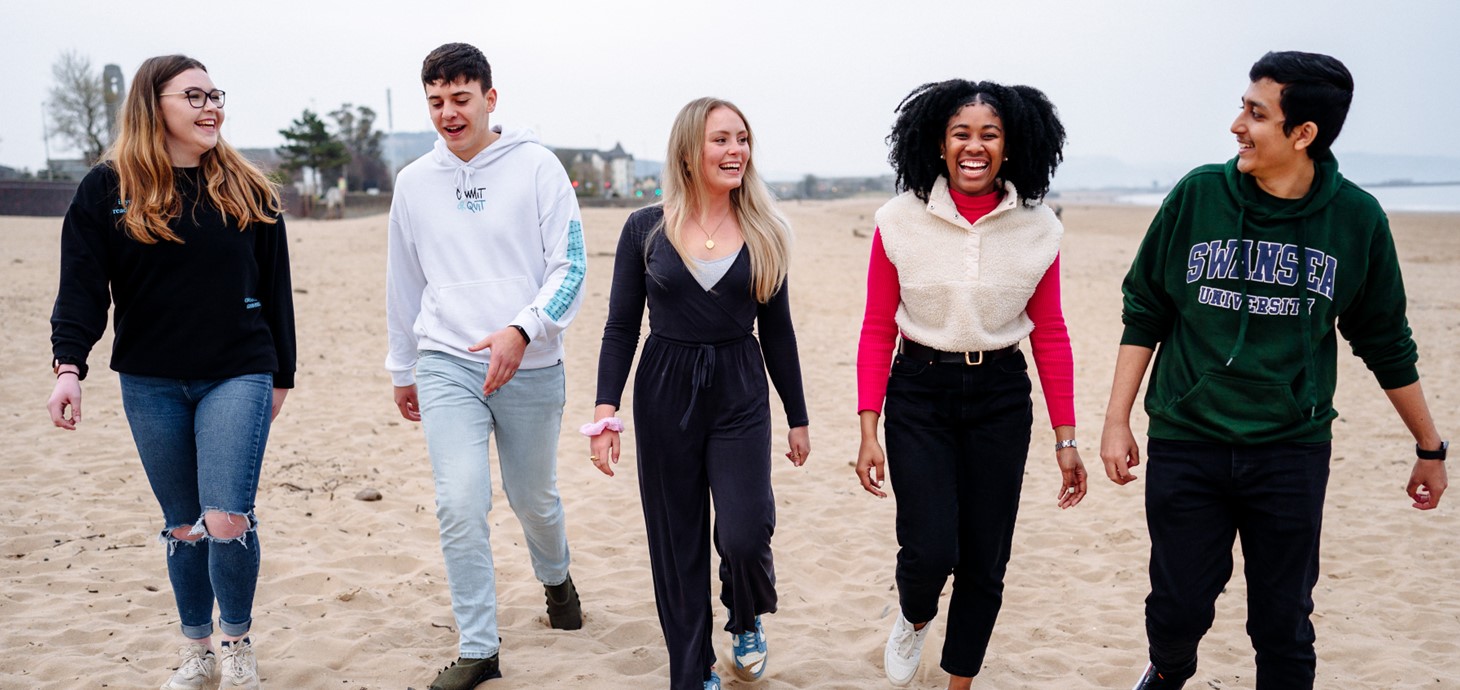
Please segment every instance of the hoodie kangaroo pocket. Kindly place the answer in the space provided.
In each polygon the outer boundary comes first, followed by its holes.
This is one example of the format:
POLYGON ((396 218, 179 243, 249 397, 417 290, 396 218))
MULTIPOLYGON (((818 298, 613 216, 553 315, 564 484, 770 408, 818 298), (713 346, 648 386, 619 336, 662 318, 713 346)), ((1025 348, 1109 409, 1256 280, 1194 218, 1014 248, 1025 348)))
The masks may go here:
POLYGON ((423 305, 442 334, 436 336, 439 340, 464 342, 468 345, 503 327, 525 307, 530 304, 535 296, 535 289, 526 278, 514 277, 504 279, 456 284, 440 288, 432 294, 428 305, 423 305), (446 333, 456 337, 442 338, 446 333))
POLYGON ((1171 421, 1206 434, 1226 437, 1233 441, 1261 442, 1291 428, 1303 418, 1289 384, 1254 381, 1212 373, 1202 375, 1192 389, 1171 404, 1166 415, 1171 421))

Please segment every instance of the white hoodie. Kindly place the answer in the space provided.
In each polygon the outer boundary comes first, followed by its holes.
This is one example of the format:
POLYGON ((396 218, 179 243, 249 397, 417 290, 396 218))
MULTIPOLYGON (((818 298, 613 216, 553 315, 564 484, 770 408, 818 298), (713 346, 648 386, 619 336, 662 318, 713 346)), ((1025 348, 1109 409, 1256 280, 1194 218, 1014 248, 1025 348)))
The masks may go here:
POLYGON ((503 130, 501 137, 465 163, 438 138, 432 151, 408 165, 397 175, 388 228, 387 291, 388 352, 385 364, 397 387, 415 383, 414 368, 420 350, 439 351, 470 360, 489 362, 489 351, 472 353, 466 349, 491 333, 511 325, 521 326, 531 339, 520 367, 530 369, 551 366, 563 359, 562 333, 579 309, 586 262, 580 215, 573 188, 562 164, 529 130, 503 130))

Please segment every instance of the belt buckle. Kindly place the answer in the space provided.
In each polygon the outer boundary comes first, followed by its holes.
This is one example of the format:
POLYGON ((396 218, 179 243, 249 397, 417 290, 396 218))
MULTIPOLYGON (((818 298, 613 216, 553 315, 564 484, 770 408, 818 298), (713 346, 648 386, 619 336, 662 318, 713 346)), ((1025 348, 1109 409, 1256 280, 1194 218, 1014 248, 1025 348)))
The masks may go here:
POLYGON ((970 359, 970 352, 965 351, 963 354, 964 356, 965 364, 969 366, 978 366, 982 364, 984 355, 983 350, 976 353, 978 356, 977 361, 970 359))

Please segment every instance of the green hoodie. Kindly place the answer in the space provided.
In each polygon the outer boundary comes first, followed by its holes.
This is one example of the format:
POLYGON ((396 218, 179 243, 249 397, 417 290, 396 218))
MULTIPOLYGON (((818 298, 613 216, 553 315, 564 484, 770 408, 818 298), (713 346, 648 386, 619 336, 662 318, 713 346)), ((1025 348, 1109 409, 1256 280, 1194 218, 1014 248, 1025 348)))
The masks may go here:
POLYGON ((1417 353, 1405 315, 1405 293, 1388 220, 1374 198, 1342 177, 1331 153, 1315 159, 1315 180, 1304 198, 1286 201, 1261 192, 1253 178, 1236 170, 1236 161, 1194 169, 1171 191, 1154 219, 1124 282, 1123 343, 1158 349, 1145 400, 1151 438, 1216 442, 1243 445, 1284 441, 1319 442, 1331 439, 1332 399, 1336 383, 1337 333, 1341 333, 1386 390, 1417 381, 1417 353))

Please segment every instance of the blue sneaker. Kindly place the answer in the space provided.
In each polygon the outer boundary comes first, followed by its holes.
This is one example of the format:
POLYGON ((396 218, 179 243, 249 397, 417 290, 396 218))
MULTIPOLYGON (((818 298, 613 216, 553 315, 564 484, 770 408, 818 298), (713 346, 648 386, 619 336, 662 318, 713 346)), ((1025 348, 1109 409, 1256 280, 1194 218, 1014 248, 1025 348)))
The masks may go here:
POLYGON ((760 617, 756 616, 754 630, 731 635, 732 639, 734 663, 733 668, 736 676, 743 680, 752 681, 757 680, 763 676, 768 655, 766 642, 760 617))
POLYGON ((717 674, 711 670, 710 678, 704 682, 704 686, 703 690, 722 690, 721 681, 717 674))

